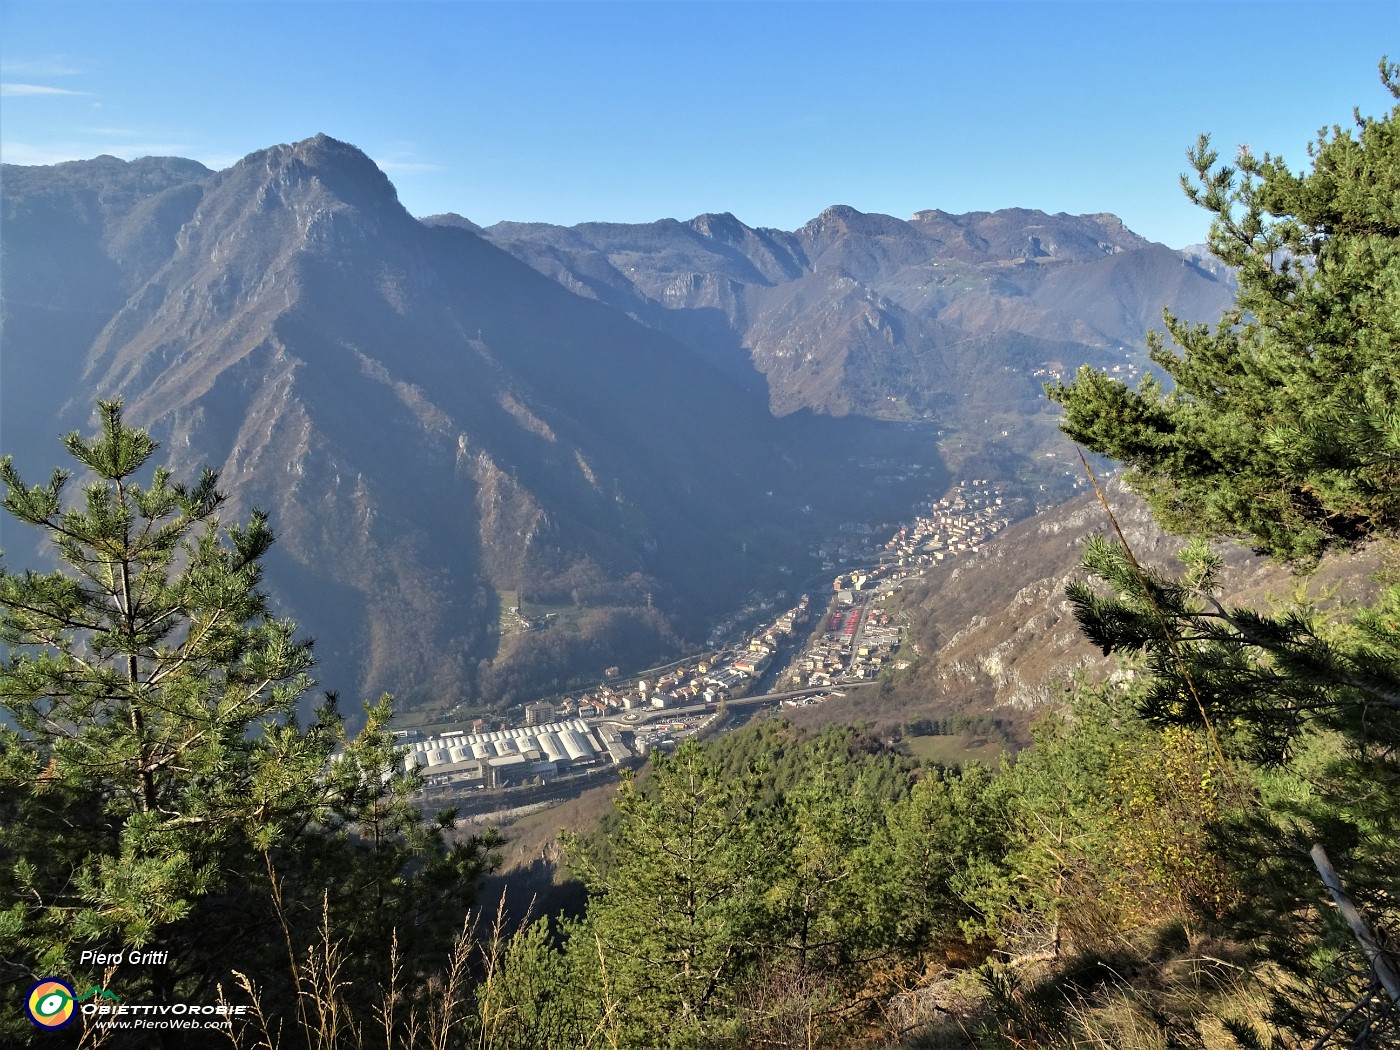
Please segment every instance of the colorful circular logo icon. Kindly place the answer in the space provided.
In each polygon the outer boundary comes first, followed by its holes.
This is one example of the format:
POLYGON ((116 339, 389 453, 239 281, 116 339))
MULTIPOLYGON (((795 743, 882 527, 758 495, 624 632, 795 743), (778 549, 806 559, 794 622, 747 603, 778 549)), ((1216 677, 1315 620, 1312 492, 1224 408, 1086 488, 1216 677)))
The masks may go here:
POLYGON ((56 1029, 65 1026, 73 1019, 75 1012, 75 994, 73 988, 64 981, 54 978, 47 978, 38 982, 30 989, 26 1002, 26 1010, 33 1023, 43 1028, 56 1029))

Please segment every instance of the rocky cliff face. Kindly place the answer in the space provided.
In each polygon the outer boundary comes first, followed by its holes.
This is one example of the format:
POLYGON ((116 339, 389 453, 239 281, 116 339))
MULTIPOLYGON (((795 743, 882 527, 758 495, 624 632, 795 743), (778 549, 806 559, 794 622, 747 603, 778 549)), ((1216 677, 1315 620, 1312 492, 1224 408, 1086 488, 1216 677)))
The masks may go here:
MULTIPOLYGON (((913 666, 896 686, 904 705, 984 711, 992 707, 1027 713, 1057 697, 1064 684, 1077 674, 1100 679, 1119 667, 1081 634, 1064 590, 1071 581, 1087 578, 1079 563, 1084 540, 1091 535, 1112 535, 1112 527, 1100 501, 1088 493, 1012 526, 974 555, 953 559, 935 568, 906 600, 913 624, 909 638, 917 650, 913 666)), ((1136 557, 1143 565, 1169 572, 1181 571, 1176 556, 1185 542, 1157 528, 1146 504, 1117 481, 1105 485, 1108 501, 1136 557)), ((1297 586, 1285 568, 1233 544, 1216 545, 1227 563, 1222 579, 1228 604, 1265 607, 1297 586)), ((1334 592, 1339 602, 1359 601, 1374 590, 1370 575, 1380 567, 1379 551, 1327 560, 1307 585, 1317 595, 1334 592)))

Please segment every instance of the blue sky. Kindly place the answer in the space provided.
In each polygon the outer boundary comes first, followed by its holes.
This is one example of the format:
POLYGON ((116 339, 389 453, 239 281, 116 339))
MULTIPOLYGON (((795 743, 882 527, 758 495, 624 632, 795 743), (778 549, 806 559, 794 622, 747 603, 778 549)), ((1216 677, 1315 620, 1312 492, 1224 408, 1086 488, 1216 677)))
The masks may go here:
POLYGON ((834 203, 905 217, 925 207, 957 212, 1019 206, 1074 213, 1114 211, 1139 233, 1176 246, 1203 240, 1206 222, 1177 188, 1187 146, 1208 130, 1227 156, 1241 143, 1282 153, 1298 168, 1318 127, 1391 106, 1375 70, 1383 51, 1400 59, 1400 4, 1366 3, 741 3, 193 2, 157 3, 2 0, 0 15, 0 160, 34 165, 97 156, 180 155, 220 168, 257 149, 323 132, 360 146, 384 168, 415 215, 455 210, 485 225, 499 220, 639 222, 728 210, 749 224, 793 229, 834 203))

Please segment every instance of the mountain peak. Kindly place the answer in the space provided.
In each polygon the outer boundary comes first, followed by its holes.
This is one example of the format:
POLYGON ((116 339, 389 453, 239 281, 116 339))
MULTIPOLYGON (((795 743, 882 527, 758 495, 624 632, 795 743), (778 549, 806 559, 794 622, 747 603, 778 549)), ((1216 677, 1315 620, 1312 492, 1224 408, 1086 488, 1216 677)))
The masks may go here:
POLYGON ((707 237, 726 242, 735 242, 740 240, 751 230, 730 212, 722 213, 705 213, 694 218, 688 224, 697 232, 707 237))
POLYGON ((308 163, 328 163, 341 162, 366 165, 378 169, 364 152, 351 144, 334 138, 324 133, 318 133, 310 137, 291 144, 289 148, 294 155, 308 163))
POLYGON ((908 223, 892 216, 878 212, 863 212, 848 205, 838 204, 827 208, 800 229, 797 234, 840 233, 858 235, 898 234, 908 231, 908 223))
POLYGON ((466 230, 476 234, 480 234, 484 231, 480 225, 456 212, 448 212, 421 217, 420 221, 426 225, 430 226, 449 227, 466 230))
POLYGON ((864 218, 865 214, 848 205, 838 204, 827 207, 812 222, 817 223, 849 223, 864 218))
POLYGON ((403 212, 394 186, 369 156, 357 147, 321 133, 294 143, 277 145, 249 154, 229 171, 230 176, 256 180, 275 187, 284 196, 304 192, 323 191, 342 202, 370 214, 385 212, 403 212))

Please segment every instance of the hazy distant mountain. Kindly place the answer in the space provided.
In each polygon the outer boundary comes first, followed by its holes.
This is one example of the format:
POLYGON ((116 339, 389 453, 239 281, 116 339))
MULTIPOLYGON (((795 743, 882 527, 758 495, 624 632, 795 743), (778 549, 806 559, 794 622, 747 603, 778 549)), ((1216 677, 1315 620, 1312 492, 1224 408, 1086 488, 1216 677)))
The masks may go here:
POLYGON ((200 198, 202 181, 213 174, 196 162, 170 158, 146 158, 130 163, 106 155, 92 160, 45 167, 4 166, 0 178, 3 219, 0 228, 0 344, 3 360, 0 412, 6 451, 22 462, 37 454, 53 457, 56 411, 71 397, 86 354, 101 330, 171 252, 176 234, 200 198))
MULTIPOLYGON (((1111 214, 1074 216, 1019 209, 956 215, 926 210, 905 221, 837 205, 794 232, 750 228, 728 213, 636 225, 589 223, 570 228, 501 222, 481 233, 577 293, 593 297, 693 346, 735 377, 763 384, 776 415, 807 409, 839 416, 851 413, 891 419, 935 419, 968 448, 987 452, 979 462, 1026 472, 1028 461, 1058 441, 1041 389, 1045 380, 1081 364, 1144 368, 1145 331, 1160 327, 1164 304, 1189 319, 1214 319, 1231 302, 1230 274, 1201 250, 1181 254, 1134 234, 1111 214)), ((461 222, 460 217, 436 217, 428 222, 461 222)))
MULTIPOLYGON (((1035 486, 1057 476, 1038 456, 1054 430, 1039 384, 1054 370, 1129 360, 1166 301, 1190 316, 1213 316, 1228 298, 1228 275, 1131 234, 1112 216, 923 212, 906 222, 837 206, 793 233, 750 228, 728 214, 642 225, 499 225, 483 231, 459 215, 413 220, 374 163, 354 148, 323 136, 258 152, 222 173, 170 157, 3 169, 0 439, 25 473, 40 478, 59 460, 58 433, 88 427, 94 397, 123 395, 133 421, 151 427, 179 467, 215 466, 238 506, 267 508, 281 537, 269 574, 279 605, 318 637, 323 680, 353 693, 389 689, 428 707, 469 696, 509 698, 664 650, 748 596, 801 582, 808 542, 844 519, 894 518, 939 481, 935 429, 949 455, 1035 486), (523 593, 536 630, 501 637, 502 609, 523 593)), ((2 538, 12 565, 32 556, 7 529, 2 538)))
POLYGON ((1207 244, 1192 244, 1186 246, 1179 251, 1182 256, 1192 260, 1195 264, 1215 275, 1228 280, 1232 279, 1230 268, 1213 254, 1207 244))
POLYGON ((493 697, 666 649, 674 625, 656 607, 695 621, 732 605, 805 546, 812 455, 823 439, 812 421, 776 422, 761 396, 741 389, 688 348, 608 308, 570 293, 464 228, 424 226, 405 213, 385 175, 353 147, 322 137, 258 152, 217 175, 187 162, 99 160, 47 169, 6 169, 4 190, 4 439, 24 470, 38 478, 57 462, 59 430, 88 426, 93 397, 122 395, 133 421, 153 428, 179 466, 214 465, 241 508, 266 507, 280 536, 272 580, 289 611, 320 638, 323 678, 352 690, 394 689, 414 700, 463 697, 476 685, 493 697), (499 641, 500 596, 516 594, 563 609, 553 629, 499 641))

